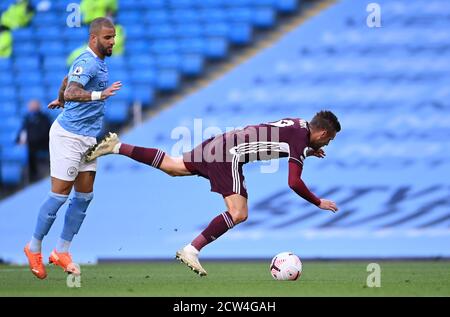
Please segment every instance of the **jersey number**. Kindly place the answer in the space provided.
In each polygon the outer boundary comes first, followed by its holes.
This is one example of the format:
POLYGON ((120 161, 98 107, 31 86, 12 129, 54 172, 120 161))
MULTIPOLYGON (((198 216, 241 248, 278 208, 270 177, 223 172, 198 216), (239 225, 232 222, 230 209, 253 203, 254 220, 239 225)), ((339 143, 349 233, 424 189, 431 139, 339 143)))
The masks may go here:
POLYGON ((278 121, 270 123, 269 123, 270 125, 278 127, 285 127, 294 125, 294 121, 293 120, 289 120, 283 119, 278 121))

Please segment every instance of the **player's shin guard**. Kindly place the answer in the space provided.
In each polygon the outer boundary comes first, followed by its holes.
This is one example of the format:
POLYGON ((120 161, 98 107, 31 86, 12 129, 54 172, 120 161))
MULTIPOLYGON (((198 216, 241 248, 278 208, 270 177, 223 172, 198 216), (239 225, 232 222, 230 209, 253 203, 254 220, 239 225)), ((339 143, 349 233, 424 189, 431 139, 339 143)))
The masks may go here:
POLYGON ((47 198, 41 206, 38 217, 37 222, 33 236, 36 240, 43 240, 44 236, 47 235, 56 217, 57 212, 62 205, 64 204, 68 197, 68 195, 62 195, 50 192, 47 198))
POLYGON ((122 143, 119 149, 119 154, 127 156, 137 161, 154 167, 159 168, 163 160, 165 153, 158 149, 152 148, 148 148, 140 147, 122 143))
POLYGON ((227 211, 215 217, 210 223, 204 231, 191 242, 191 245, 195 247, 199 251, 205 246, 218 238, 230 229, 234 227, 234 223, 230 213, 227 211))
POLYGON ((69 205, 66 212, 64 226, 60 238, 66 241, 72 241, 75 234, 77 234, 83 222, 86 215, 86 211, 89 205, 93 198, 93 193, 85 193, 75 192, 73 198, 71 198, 69 205))

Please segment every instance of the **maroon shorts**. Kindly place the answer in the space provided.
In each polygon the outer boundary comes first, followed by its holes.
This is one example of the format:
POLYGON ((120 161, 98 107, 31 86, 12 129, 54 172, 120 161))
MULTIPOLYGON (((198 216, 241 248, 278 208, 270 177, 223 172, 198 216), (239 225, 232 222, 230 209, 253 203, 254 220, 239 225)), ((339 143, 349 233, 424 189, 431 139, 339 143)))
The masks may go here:
POLYGON ((238 194, 248 199, 248 194, 246 189, 244 176, 242 169, 242 163, 232 159, 228 161, 220 162, 207 160, 202 154, 197 159, 193 152, 205 147, 210 140, 207 140, 191 151, 183 154, 183 160, 186 167, 191 173, 209 179, 211 186, 211 191, 219 193, 224 197, 234 194, 238 194))

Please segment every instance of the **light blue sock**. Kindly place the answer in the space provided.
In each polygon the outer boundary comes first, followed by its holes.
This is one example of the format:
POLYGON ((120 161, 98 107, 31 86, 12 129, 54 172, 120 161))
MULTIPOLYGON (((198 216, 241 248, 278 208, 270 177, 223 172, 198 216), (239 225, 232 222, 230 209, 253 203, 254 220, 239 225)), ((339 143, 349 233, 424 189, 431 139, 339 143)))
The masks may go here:
POLYGON ((75 234, 77 234, 81 226, 86 215, 86 211, 90 203, 93 198, 93 193, 81 193, 75 191, 73 196, 70 200, 70 202, 66 212, 64 226, 60 238, 66 241, 72 241, 75 234))
POLYGON ((64 204, 68 197, 68 195, 62 195, 51 192, 49 192, 48 196, 41 206, 38 216, 37 222, 33 236, 35 238, 30 241, 30 251, 35 252, 39 252, 41 243, 45 235, 47 235, 53 223, 56 218, 56 214, 60 207, 64 204))

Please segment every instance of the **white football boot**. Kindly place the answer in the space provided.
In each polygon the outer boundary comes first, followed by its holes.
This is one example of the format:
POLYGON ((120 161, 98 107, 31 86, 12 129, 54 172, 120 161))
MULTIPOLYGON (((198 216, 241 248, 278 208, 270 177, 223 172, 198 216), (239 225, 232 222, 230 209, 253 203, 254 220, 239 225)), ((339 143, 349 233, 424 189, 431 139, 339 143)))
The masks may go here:
POLYGON ((83 157, 85 162, 90 162, 101 156, 107 155, 109 154, 116 153, 114 150, 116 146, 120 141, 118 135, 114 133, 109 132, 100 142, 90 147, 86 152, 83 157))
POLYGON ((199 253, 193 246, 189 244, 182 249, 176 252, 176 259, 180 260, 181 262, 185 264, 195 272, 201 276, 206 276, 207 274, 206 270, 202 267, 198 259, 198 253, 199 253))

